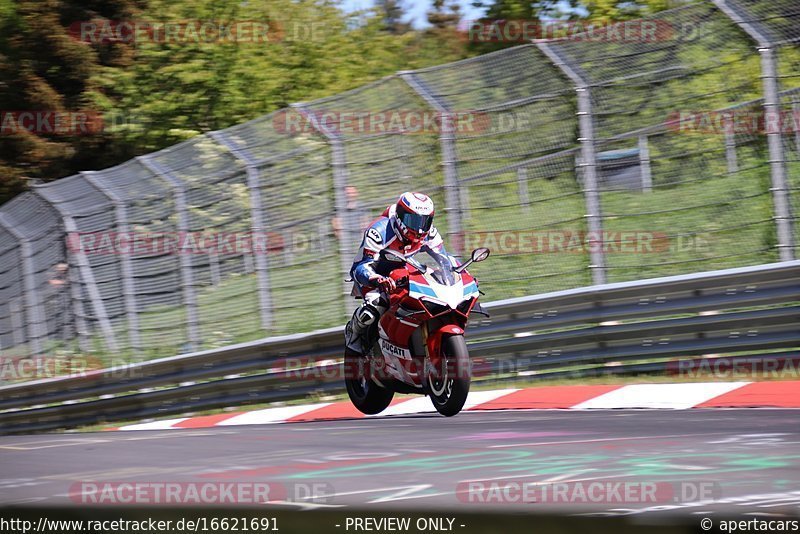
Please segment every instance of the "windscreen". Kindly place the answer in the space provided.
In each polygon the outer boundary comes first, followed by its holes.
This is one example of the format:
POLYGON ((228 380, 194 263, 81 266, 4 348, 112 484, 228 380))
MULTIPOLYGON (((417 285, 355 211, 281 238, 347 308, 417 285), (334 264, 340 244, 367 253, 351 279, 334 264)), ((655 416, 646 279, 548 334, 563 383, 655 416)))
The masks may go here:
POLYGON ((414 260, 427 267, 427 272, 432 275, 437 282, 444 285, 453 285, 460 279, 460 275, 454 272, 450 257, 439 253, 425 245, 418 253, 414 255, 414 260))

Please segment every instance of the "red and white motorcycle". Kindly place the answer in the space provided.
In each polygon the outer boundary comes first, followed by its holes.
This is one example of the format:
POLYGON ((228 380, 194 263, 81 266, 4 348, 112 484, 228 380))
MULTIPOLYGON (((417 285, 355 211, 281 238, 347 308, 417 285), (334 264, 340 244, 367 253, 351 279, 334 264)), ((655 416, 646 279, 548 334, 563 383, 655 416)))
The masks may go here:
POLYGON ((471 263, 485 260, 491 251, 485 248, 475 249, 467 262, 454 267, 448 257, 425 247, 421 252, 408 256, 389 250, 380 251, 380 260, 398 264, 390 275, 397 282, 397 288, 390 296, 389 308, 367 337, 376 341, 364 356, 345 351, 345 384, 350 399, 357 409, 366 414, 376 414, 388 407, 395 393, 417 393, 429 396, 436 410, 442 415, 453 416, 464 407, 471 381, 471 365, 464 335, 470 312, 486 314, 476 305, 479 295, 477 281, 465 269, 471 263))

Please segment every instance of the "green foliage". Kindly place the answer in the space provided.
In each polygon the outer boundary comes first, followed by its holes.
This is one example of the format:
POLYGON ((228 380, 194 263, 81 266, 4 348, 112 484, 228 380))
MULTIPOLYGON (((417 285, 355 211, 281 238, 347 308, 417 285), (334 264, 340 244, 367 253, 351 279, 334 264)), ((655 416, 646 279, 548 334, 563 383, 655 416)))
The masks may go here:
MULTIPOLYGON (((136 12, 136 2, 129 0, 100 3, 95 12, 85 7, 86 3, 69 0, 21 0, 15 3, 4 0, 0 5, 0 108, 4 111, 48 111, 66 113, 90 111, 94 93, 99 89, 93 78, 102 67, 124 68, 131 55, 130 47, 123 44, 112 44, 102 50, 92 48, 70 37, 67 28, 72 21, 87 20, 98 15, 116 19, 132 18, 136 12)), ((48 179, 65 175, 71 170, 93 168, 114 162, 114 148, 110 146, 110 136, 102 133, 93 136, 41 135, 24 131, 11 135, 0 135, 0 202, 22 190, 28 178, 48 179)))
MULTIPOLYGON (((634 2, 627 0, 584 0, 581 4, 588 14, 587 18, 591 20, 605 23, 642 17, 677 6, 680 2, 668 0, 641 0, 634 2)), ((573 0, 573 5, 577 4, 573 0)))
POLYGON ((92 111, 102 114, 104 131, 82 136, 62 137, 25 133, 0 137, 0 203, 26 188, 26 178, 49 181, 83 170, 105 168, 203 133, 246 121, 299 101, 305 101, 345 91, 400 70, 419 68, 463 58, 468 54, 463 42, 456 38, 454 29, 407 31, 401 22, 402 12, 396 4, 351 16, 344 13, 335 2, 310 0, 258 0, 224 3, 214 1, 120 0, 87 3, 67 0, 0 1, 0 77, 8 83, 0 85, 0 110, 92 111), (70 36, 70 26, 83 21, 135 21, 142 22, 211 21, 216 23, 252 21, 270 25, 267 42, 205 42, 189 39, 163 43, 150 38, 105 42, 84 42, 70 36))

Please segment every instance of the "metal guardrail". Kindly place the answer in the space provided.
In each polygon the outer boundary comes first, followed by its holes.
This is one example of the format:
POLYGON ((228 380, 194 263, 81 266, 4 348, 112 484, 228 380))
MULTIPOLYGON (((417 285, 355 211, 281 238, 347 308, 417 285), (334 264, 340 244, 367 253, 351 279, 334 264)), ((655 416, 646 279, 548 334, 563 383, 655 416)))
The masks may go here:
MULTIPOLYGON (((725 353, 755 354, 800 346, 800 260, 758 266, 587 287, 483 304, 492 318, 474 321, 467 334, 477 380, 501 380, 534 374, 557 376, 574 365, 604 368, 596 374, 664 369, 663 359, 725 353), (640 363, 651 358, 656 364, 640 363)), ((340 355, 343 329, 339 327, 307 333, 275 337, 233 346, 96 371, 81 376, 47 379, 0 387, 0 432, 11 433, 58 429, 103 422, 147 418, 223 407, 300 398, 313 393, 330 393, 343 391, 340 355)))
MULTIPOLYGON (((447 215, 439 227, 451 252, 491 244, 517 271, 512 282, 501 268, 483 270, 483 287, 497 298, 637 278, 715 269, 796 257, 800 244, 796 206, 800 139, 797 128, 759 128, 755 117, 779 117, 782 125, 800 113, 800 84, 795 61, 800 45, 797 0, 684 0, 641 21, 671 30, 657 39, 618 39, 612 34, 622 26, 593 27, 591 36, 569 31, 569 37, 520 45, 442 65, 398 73, 336 95, 286 107, 223 130, 207 133, 101 171, 87 171, 40 185, 0 206, 0 346, 4 352, 27 357, 105 347, 117 357, 138 361, 151 355, 195 351, 224 339, 248 340, 295 331, 305 320, 325 328, 344 321, 352 310, 346 277, 365 225, 404 190, 425 191, 447 215), (588 234, 608 237, 609 247, 572 247, 588 234), (323 284, 296 285, 295 281, 325 274, 323 284), (619 254, 614 251, 630 245, 647 254, 619 254), (646 235, 624 237, 634 222, 646 235), (436 128, 448 116, 458 128, 436 128)), ((500 28, 485 20, 489 33, 500 28)))

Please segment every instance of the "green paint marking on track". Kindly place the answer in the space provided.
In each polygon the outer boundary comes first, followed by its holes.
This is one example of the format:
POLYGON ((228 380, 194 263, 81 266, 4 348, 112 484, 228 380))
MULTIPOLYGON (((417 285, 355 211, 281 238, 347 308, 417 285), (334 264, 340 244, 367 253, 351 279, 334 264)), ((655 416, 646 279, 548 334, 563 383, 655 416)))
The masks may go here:
POLYGON ((706 468, 701 471, 703 475, 747 471, 757 471, 784 467, 796 462, 799 456, 766 457, 759 455, 755 455, 735 453, 677 453, 673 455, 658 455, 621 459, 616 462, 624 470, 635 476, 662 476, 685 475, 693 470, 689 468, 692 464, 698 463, 706 468), (685 465, 686 469, 676 468, 676 464, 685 465), (708 462, 707 460, 718 460, 714 463, 708 462))
POLYGON ((800 456, 777 456, 771 457, 739 453, 683 453, 647 455, 618 459, 605 455, 589 454, 585 455, 552 456, 538 454, 532 451, 507 450, 449 454, 439 454, 430 457, 393 460, 378 464, 372 462, 360 465, 349 465, 292 474, 286 478, 295 479, 350 477, 385 475, 421 470, 436 474, 482 470, 490 470, 496 475, 526 472, 533 474, 550 475, 563 474, 583 470, 592 470, 593 476, 624 475, 635 477, 647 476, 652 477, 685 476, 690 473, 714 474, 775 469, 795 464, 800 460, 800 456), (704 466, 702 470, 695 469, 696 465, 704 466))

